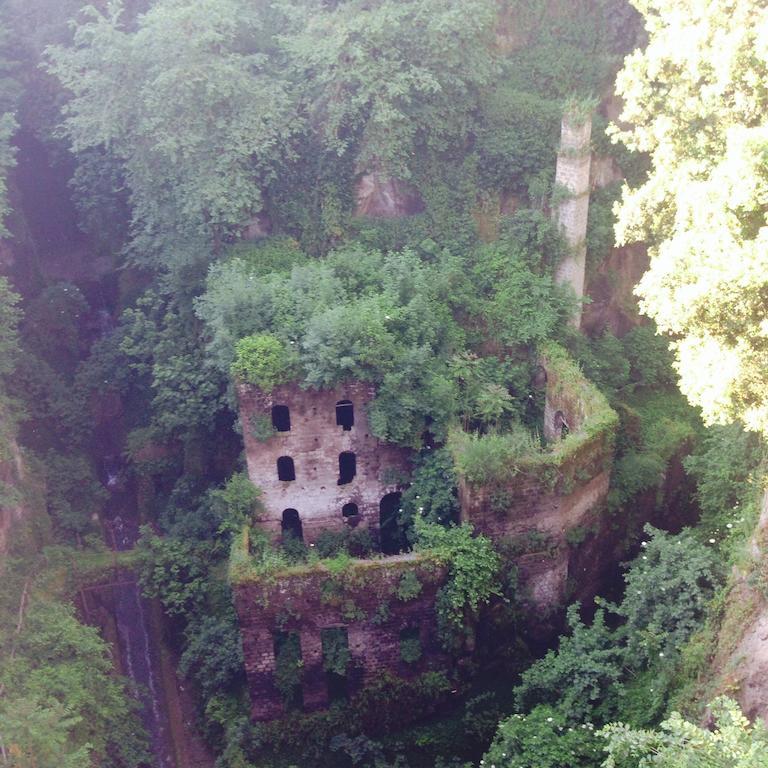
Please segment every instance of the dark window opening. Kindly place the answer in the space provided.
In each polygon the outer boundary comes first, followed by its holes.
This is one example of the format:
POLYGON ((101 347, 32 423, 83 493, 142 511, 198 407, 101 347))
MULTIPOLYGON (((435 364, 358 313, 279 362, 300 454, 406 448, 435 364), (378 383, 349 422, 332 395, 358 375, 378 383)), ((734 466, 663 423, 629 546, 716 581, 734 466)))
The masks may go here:
POLYGON ((400 631, 399 636, 400 650, 401 660, 408 664, 414 664, 422 657, 422 648, 419 629, 418 627, 410 627, 400 631))
POLYGON ((275 684, 282 695, 284 704, 287 710, 299 710, 303 708, 302 672, 303 668, 300 638, 299 632, 276 632, 273 636, 274 640, 275 670, 275 684))
POLYGON ((336 627, 321 630, 321 637, 323 666, 326 676, 329 702, 334 702, 348 699, 349 694, 348 685, 348 674, 351 658, 349 650, 347 629, 343 627, 336 627))
POLYGON ((298 511, 295 509, 289 508, 284 510, 282 514, 281 527, 283 539, 292 538, 303 542, 303 530, 301 520, 298 511))
POLYGON ((277 458, 277 465, 278 479, 282 481, 291 481, 295 480, 295 468, 293 458, 286 456, 277 458))
POLYGON ((356 475, 356 455, 352 452, 342 452, 339 456, 339 474, 338 485, 344 485, 350 483, 356 475))
POLYGON ((287 432, 291 430, 290 412, 288 406, 282 405, 277 405, 272 407, 272 424, 274 429, 279 432, 287 432))
POLYGON ((354 407, 352 402, 348 400, 342 400, 337 402, 336 407, 336 423, 338 426, 342 426, 344 431, 350 431, 354 423, 354 407))
POLYGON ((359 512, 357 504, 351 502, 346 504, 342 508, 342 513, 343 517, 347 518, 357 516, 359 512))
POLYGON ((553 425, 555 433, 560 435, 560 439, 565 439, 570 430, 568 424, 562 411, 558 410, 554 415, 553 420, 553 425))
POLYGON ((407 548, 404 532, 400 522, 400 515, 401 495, 398 491, 385 495, 380 502, 379 526, 380 544, 381 552, 386 555, 395 555, 407 548))

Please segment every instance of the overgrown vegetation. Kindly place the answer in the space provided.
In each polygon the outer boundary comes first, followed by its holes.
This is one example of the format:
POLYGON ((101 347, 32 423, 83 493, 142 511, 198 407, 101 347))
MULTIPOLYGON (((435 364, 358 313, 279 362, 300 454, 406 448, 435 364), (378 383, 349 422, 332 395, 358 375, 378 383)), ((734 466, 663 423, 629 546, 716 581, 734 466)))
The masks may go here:
MULTIPOLYGON (((705 678, 721 633, 739 632, 722 575, 738 562, 752 587, 765 590, 766 576, 744 549, 757 515, 762 444, 733 425, 707 431, 675 393, 668 346, 651 325, 585 339, 566 328, 574 301, 553 279, 566 248, 551 220, 555 156, 563 108, 607 93, 623 56, 639 43, 619 81, 628 121, 621 136, 636 153, 609 144, 602 115, 593 124, 593 149, 617 162, 633 189, 622 193, 620 230, 649 243, 653 266, 641 285, 644 304, 664 332, 672 332, 684 389, 712 421, 738 417, 759 429, 765 421, 763 326, 765 205, 763 8, 750 0, 681 15, 669 0, 636 4, 649 22, 644 41, 638 13, 624 0, 578 2, 467 0, 279 0, 128 0, 86 9, 82 0, 6 0, 0 16, 0 227, 3 267, 23 299, 0 277, 0 503, 18 512, 30 500, 18 467, 36 466, 48 481, 35 488, 51 515, 12 535, 66 563, 83 578, 110 558, 101 542, 105 500, 135 494, 144 528, 137 554, 125 555, 167 615, 166 635, 194 692, 201 729, 223 768, 275 765, 449 768, 477 759, 502 720, 484 763, 506 768, 622 765, 763 761, 765 733, 744 723, 730 702, 715 704, 716 730, 709 732, 668 713, 676 705, 693 719, 709 696, 705 678), (457 478, 489 487, 493 513, 506 512, 509 484, 532 466, 548 487, 564 490, 585 479, 567 464, 576 450, 608 455, 616 416, 621 420, 610 498, 612 521, 632 538, 635 499, 660 485, 682 445, 694 448, 685 466, 697 483, 702 525, 675 537, 654 530, 627 572, 625 596, 587 620, 569 611, 570 635, 520 678, 509 703, 510 682, 501 677, 445 712, 461 677, 426 671, 407 681, 387 677, 329 710, 266 725, 251 724, 239 631, 225 570, 231 547, 230 576, 271 582, 281 574, 324 574, 326 599, 353 621, 362 613, 350 595, 376 569, 375 542, 363 529, 324 534, 312 548, 286 536, 279 549, 257 531, 259 496, 242 470, 232 380, 267 391, 287 381, 326 388, 348 378, 370 382, 378 392, 368 414, 373 435, 419 450, 398 526, 432 571, 403 570, 370 619, 386 623, 390 609, 419 599, 437 571, 446 576, 437 603, 444 649, 493 645, 493 670, 518 668, 527 652, 515 645, 515 556, 553 547, 542 534, 495 546, 458 523, 457 478), (559 368, 559 387, 576 386, 591 413, 586 431, 571 430, 548 451, 540 450, 541 390, 534 384, 542 353, 559 368), (389 219, 360 216, 370 204, 390 206, 389 219), (581 371, 551 342, 567 347, 581 371), (693 32, 699 45, 678 47, 693 32)), ((5 766, 137 766, 147 760, 123 682, 111 676, 104 644, 52 595, 24 588, 49 572, 28 552, 4 570, 0 758, 5 766)), ((614 184, 593 194, 588 233, 589 269, 598 270, 612 247, 614 184)), ((299 709, 300 643, 288 629, 276 649, 278 688, 287 706, 299 709)), ((327 672, 342 678, 351 656, 340 635, 328 641, 327 672)), ((404 633, 399 658, 416 672, 424 657, 420 637, 404 633)), ((273 434, 270 422, 238 425, 263 441, 273 434)), ((573 528, 566 541, 575 548, 591 535, 573 528)))

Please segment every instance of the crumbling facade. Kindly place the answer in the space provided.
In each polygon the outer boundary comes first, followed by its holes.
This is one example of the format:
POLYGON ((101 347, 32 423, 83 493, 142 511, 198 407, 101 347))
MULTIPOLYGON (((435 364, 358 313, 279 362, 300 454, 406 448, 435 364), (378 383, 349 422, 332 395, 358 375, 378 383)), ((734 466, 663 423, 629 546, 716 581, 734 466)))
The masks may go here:
MULTIPOLYGON (((555 207, 553 212, 558 226, 568 246, 568 251, 558 267, 556 277, 558 283, 570 285, 579 300, 584 296, 586 256, 586 241, 590 188, 591 146, 591 117, 566 113, 562 119, 561 140, 557 161, 555 183, 565 196, 555 207)), ((579 327, 581 319, 581 308, 579 304, 571 321, 575 327, 579 327)))
POLYGON ((399 549, 390 534, 399 506, 399 494, 410 474, 410 451, 380 440, 371 434, 365 408, 375 394, 372 386, 358 382, 340 385, 332 390, 304 390, 293 384, 281 385, 268 394, 242 384, 238 390, 249 478, 261 491, 262 512, 258 523, 277 539, 287 530, 311 545, 323 530, 342 530, 344 526, 367 528, 388 554, 394 554, 399 549))
POLYGON ((522 457, 514 473, 507 479, 479 486, 460 478, 459 487, 462 520, 496 541, 505 539, 516 544, 520 552, 517 560, 522 597, 536 617, 550 614, 565 603, 569 586, 575 576, 574 545, 598 528, 607 504, 613 457, 613 443, 619 419, 602 394, 584 378, 576 365, 556 346, 551 346, 541 359, 546 376, 546 396, 543 427, 548 450, 522 457))
POLYGON ((320 565, 294 568, 274 581, 238 577, 236 568, 233 572, 235 603, 240 618, 245 666, 249 681, 253 720, 269 720, 281 717, 293 707, 308 711, 324 708, 335 699, 351 696, 388 674, 408 679, 431 669, 444 668, 447 658, 438 641, 434 596, 445 578, 445 569, 414 553, 380 559, 355 561, 346 572, 334 574, 320 565), (284 658, 286 642, 294 641, 292 658, 284 658), (286 682, 286 666, 296 674, 286 682))
MULTIPOLYGON (((445 669, 449 659, 438 640, 436 596, 447 575, 446 565, 431 561, 429 553, 399 553, 398 542, 387 537, 386 528, 399 507, 399 496, 409 473, 409 452, 371 436, 364 407, 375 395, 369 384, 351 383, 326 391, 304 390, 293 384, 280 386, 268 395, 250 387, 238 388, 250 479, 262 490, 263 511, 256 525, 270 531, 275 539, 295 534, 311 545, 324 530, 342 531, 347 526, 368 528, 381 542, 382 558, 352 561, 340 572, 331 571, 323 562, 293 566, 266 577, 250 569, 247 537, 234 548, 229 570, 240 624, 254 720, 282 718, 291 708, 319 709, 340 696, 353 696, 388 673, 406 679, 430 670, 445 669), (337 673, 341 657, 344 670, 343 681, 337 673), (343 456, 353 454, 354 464, 343 456)), ((539 620, 564 605, 574 562, 572 532, 596 526, 606 505, 617 417, 600 394, 558 347, 543 351, 541 372, 546 381, 544 434, 550 449, 524 458, 510 481, 478 487, 458 478, 462 519, 494 540, 518 543, 517 561, 523 601, 539 620)))

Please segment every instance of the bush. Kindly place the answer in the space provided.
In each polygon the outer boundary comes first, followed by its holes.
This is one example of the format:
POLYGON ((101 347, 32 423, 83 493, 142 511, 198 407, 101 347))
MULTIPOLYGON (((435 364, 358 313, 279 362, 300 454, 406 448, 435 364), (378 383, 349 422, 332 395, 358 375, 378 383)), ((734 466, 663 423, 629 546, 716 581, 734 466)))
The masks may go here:
POLYGON ((492 744, 483 759, 483 765, 499 768, 598 768, 602 762, 603 740, 596 734, 592 725, 581 724, 573 727, 568 717, 559 709, 544 705, 535 707, 529 715, 515 714, 500 723, 492 744))
POLYGON ((235 346, 235 359, 231 367, 232 375, 245 382, 256 386, 264 392, 270 392, 280 383, 288 379, 290 367, 285 347, 281 341, 272 334, 264 333, 250 335, 239 340, 235 346))
POLYGON ((625 619, 624 631, 627 638, 627 647, 635 665, 642 661, 651 662, 658 658, 670 657, 677 654, 684 644, 702 625, 708 604, 721 580, 716 558, 711 547, 700 543, 688 529, 675 537, 646 524, 644 530, 649 538, 643 542, 641 554, 633 560, 624 576, 625 586, 624 599, 614 610, 625 619))
POLYGON ((451 434, 449 446, 455 458, 458 473, 469 482, 478 486, 507 482, 516 475, 522 458, 540 452, 540 448, 531 434, 521 424, 502 434, 472 435, 462 432, 455 432, 451 434))
POLYGON ((673 713, 656 731, 634 730, 621 723, 612 724, 601 730, 600 735, 607 739, 605 768, 619 768, 652 765, 661 768, 677 768, 683 766, 705 766, 713 768, 755 768, 768 764, 768 730, 759 720, 752 726, 733 700, 722 697, 710 704, 714 719, 714 728, 706 729, 684 720, 679 713, 673 713))
POLYGON ((499 594, 498 578, 501 561, 490 540, 483 536, 473 536, 472 526, 464 525, 448 529, 418 520, 416 527, 418 549, 428 549, 448 566, 448 576, 436 597, 439 631, 441 640, 446 648, 451 649, 464 634, 471 629, 476 620, 480 606, 487 603, 493 595, 499 594))
POLYGON ((517 709, 526 710, 540 704, 556 705, 559 710, 566 713, 571 723, 577 723, 594 718, 604 722, 617 714, 620 698, 620 685, 628 660, 626 649, 620 644, 620 637, 607 625, 604 610, 597 610, 592 626, 584 624, 579 615, 579 605, 569 606, 567 617, 571 635, 561 636, 558 649, 549 651, 546 656, 523 673, 520 684, 514 690, 517 709))

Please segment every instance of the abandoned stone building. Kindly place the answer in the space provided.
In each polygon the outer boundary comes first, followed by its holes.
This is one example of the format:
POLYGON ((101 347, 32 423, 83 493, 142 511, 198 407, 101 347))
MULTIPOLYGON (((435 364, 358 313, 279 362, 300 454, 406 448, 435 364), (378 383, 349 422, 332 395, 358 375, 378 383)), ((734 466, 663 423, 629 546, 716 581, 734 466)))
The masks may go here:
MULTIPOLYGON (((341 579, 321 563, 293 566, 265 581, 232 567, 230 572, 240 623, 254 719, 267 721, 281 716, 290 705, 308 710, 324 707, 337 696, 356 693, 385 672, 407 679, 431 669, 444 669, 448 659, 438 640, 435 597, 445 578, 446 569, 430 563, 429 553, 403 553, 397 523, 400 495, 409 474, 409 450, 380 441, 370 433, 365 410, 375 391, 359 381, 325 391, 305 390, 294 384, 281 385, 268 394, 242 384, 239 388, 240 414, 244 429, 249 478, 262 490, 262 510, 256 523, 277 541, 288 534, 313 544, 322 531, 364 527, 379 541, 383 557, 353 561, 341 579), (286 698, 284 667, 287 653, 302 670, 301 680, 286 698), (347 660, 343 677, 333 667, 340 654, 347 660)), ((608 491, 616 416, 602 397, 560 350, 542 356, 542 375, 546 379, 545 434, 550 449, 525 460, 515 476, 502 486, 477 486, 458 478, 462 519, 495 541, 506 538, 530 543, 519 552, 520 594, 532 616, 546 617, 563 604, 576 559, 568 540, 569 531, 598 524, 608 491)), ((248 544, 236 555, 248 559, 248 544)))
MULTIPOLYGON (((291 567, 264 580, 238 565, 251 557, 247 538, 234 547, 229 572, 240 624, 254 720, 275 720, 291 707, 320 708, 338 696, 356 693, 386 672, 406 679, 431 669, 444 669, 448 658, 437 639, 436 595, 446 576, 446 568, 430 562, 429 553, 405 553, 398 523, 399 500, 411 474, 410 450, 381 441, 371 434, 365 409, 376 393, 371 385, 353 381, 329 390, 302 389, 297 383, 284 384, 267 393, 241 383, 237 388, 249 478, 261 491, 261 511, 255 524, 270 533, 275 542, 292 535, 312 547, 323 531, 368 530, 384 557, 353 561, 342 581, 322 563, 291 567), (285 672, 301 668, 302 674, 291 679, 285 672)), ((541 373, 546 384, 543 435, 549 449, 524 458, 506 480, 480 487, 459 476, 461 519, 496 542, 504 538, 518 546, 519 596, 523 609, 542 619, 563 605, 576 572, 598 567, 588 545, 600 536, 608 492, 617 417, 603 397, 558 347, 542 352, 541 373)), ((565 116, 557 165, 557 182, 570 193, 552 212, 570 248, 556 277, 583 297, 587 215, 590 179, 590 122, 565 116)), ((391 204, 384 213, 374 205, 368 213, 391 216, 391 204)), ((580 309, 571 320, 578 326, 580 309)))
POLYGON ((304 390, 295 384, 282 385, 267 395, 254 388, 240 386, 239 397, 249 478, 261 491, 263 511, 258 524, 278 539, 286 531, 312 545, 323 530, 341 530, 344 526, 368 529, 384 554, 395 554, 400 551, 397 518, 403 484, 410 475, 409 450, 381 441, 370 433, 366 409, 374 394, 372 386, 361 383, 349 383, 328 391, 304 390), (269 436, 265 439, 257 436, 253 427, 261 423, 266 425, 269 436))

